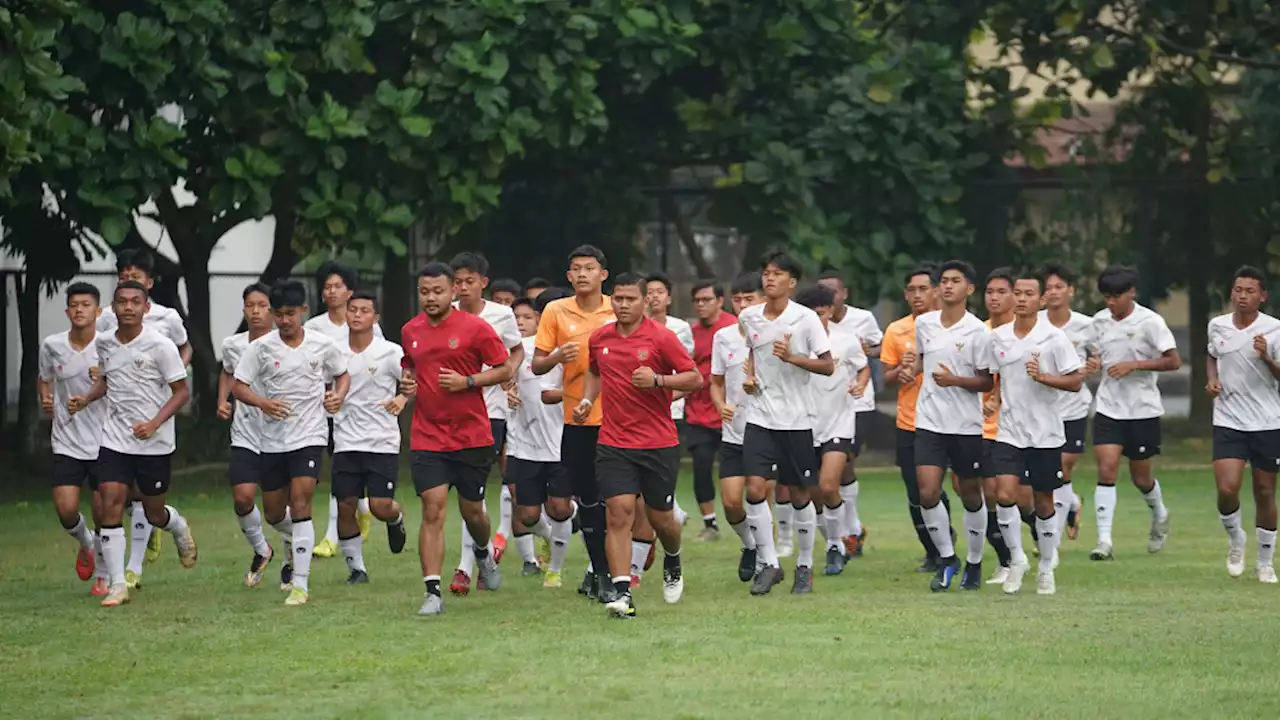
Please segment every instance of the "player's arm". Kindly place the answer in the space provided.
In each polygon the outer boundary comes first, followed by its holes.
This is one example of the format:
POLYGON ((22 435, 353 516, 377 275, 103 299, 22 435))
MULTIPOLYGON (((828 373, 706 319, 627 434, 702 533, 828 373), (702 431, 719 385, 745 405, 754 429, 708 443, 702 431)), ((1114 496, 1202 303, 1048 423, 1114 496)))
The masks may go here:
POLYGON ((1129 363, 1121 363, 1131 366, 1131 371, 1165 372, 1170 372, 1178 370, 1182 364, 1178 350, 1174 348, 1165 351, 1156 358, 1145 360, 1133 361, 1129 363))
MULTIPOLYGON (((1210 353, 1206 358, 1206 372, 1207 380, 1205 389, 1208 394, 1213 397, 1217 397, 1221 392, 1221 386, 1217 358, 1210 353)), ((1273 367, 1270 371, 1275 375, 1277 370, 1273 367)), ((1266 355, 1264 355, 1262 360, 1266 361, 1266 355)))
POLYGON ((171 396, 161 407, 157 413, 148 424, 156 428, 172 418, 190 399, 190 388, 185 376, 179 379, 168 382, 171 392, 171 396))
POLYGON ((563 391, 557 387, 553 389, 543 389, 541 392, 541 400, 543 404, 550 405, 554 405, 563 401, 563 391))
POLYGON ((192 359, 193 351, 192 347, 189 342, 187 342, 178 347, 179 355, 184 367, 190 364, 192 359))
POLYGON ((596 367, 592 366, 588 369, 584 379, 584 393, 583 397, 573 411, 573 418, 575 422, 582 423, 586 421, 594 404, 600 393, 601 387, 601 381, 596 367))
POLYGON ((558 365, 575 361, 580 350, 577 342, 566 342, 563 347, 556 345, 557 334, 558 313, 554 311, 549 311, 549 305, 540 316, 538 329, 535 338, 535 346, 534 357, 531 363, 531 370, 536 375, 544 375, 558 365))
POLYGON ((506 362, 509 372, 509 381, 515 378, 519 368, 524 361, 525 357, 524 345, 520 342, 516 342, 516 344, 508 348, 508 357, 506 362))
POLYGON ((1064 375, 1054 376, 1039 374, 1032 376, 1035 381, 1043 385, 1059 390, 1067 392, 1078 392, 1084 383, 1085 375, 1082 367, 1064 375))
POLYGON ((219 417, 225 420, 230 418, 233 409, 228 397, 235 382, 234 375, 227 372, 225 368, 219 372, 216 404, 217 408, 216 412, 219 417))
POLYGON ((230 389, 233 398, 238 402, 250 407, 257 408, 273 419, 282 419, 288 416, 290 411, 286 403, 280 400, 263 397, 252 390, 251 384, 258 379, 261 362, 258 356, 258 349, 256 345, 251 345, 238 362, 234 375, 234 382, 230 389))
MULTIPOLYGON (((508 350, 493 329, 486 324, 480 331, 483 337, 477 340, 480 360, 484 365, 490 365, 489 369, 467 377, 465 381, 470 388, 482 388, 507 382, 514 374, 514 367, 508 363, 508 350)), ((440 377, 442 387, 456 392, 452 382, 446 382, 446 375, 457 375, 452 370, 442 369, 440 377)), ((517 342, 516 347, 522 350, 522 346, 517 342)))
POLYGON ((51 413, 53 409, 54 398, 53 393, 53 384, 41 378, 37 378, 37 385, 38 394, 43 413, 51 413))
POLYGON ((38 358, 37 390, 43 412, 52 413, 54 400, 53 383, 56 378, 53 358, 48 343, 42 342, 38 358))
POLYGON ((951 374, 948 383, 938 382, 939 386, 956 387, 973 392, 980 393, 990 392, 994 386, 994 379, 992 373, 986 369, 977 369, 974 376, 962 376, 951 374))

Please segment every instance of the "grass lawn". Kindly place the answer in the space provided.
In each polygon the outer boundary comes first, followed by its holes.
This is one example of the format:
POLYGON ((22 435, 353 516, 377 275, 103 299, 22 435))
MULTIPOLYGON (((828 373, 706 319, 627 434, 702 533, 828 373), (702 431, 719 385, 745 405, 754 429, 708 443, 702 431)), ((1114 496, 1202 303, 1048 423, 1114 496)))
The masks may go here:
MULTIPOLYGON (((250 554, 231 513, 229 493, 215 477, 182 477, 173 501, 190 520, 201 550, 198 567, 184 572, 169 540, 128 607, 104 610, 73 573, 74 543, 59 529, 48 501, 0 505, 0 588, 0 703, 11 717, 240 717, 265 714, 280 717, 530 717, 591 715, 656 718, 799 716, 804 717, 1280 717, 1280 698, 1270 669, 1280 643, 1280 586, 1262 586, 1252 575, 1252 532, 1246 577, 1232 581, 1224 571, 1225 540, 1215 512, 1208 468, 1162 472, 1165 497, 1174 515, 1172 540, 1158 557, 1145 553, 1148 511, 1132 486, 1121 487, 1114 563, 1091 564, 1092 525, 1066 546, 1055 598, 1036 597, 1032 572, 1021 596, 1007 597, 995 589, 934 595, 913 569, 920 553, 907 517, 901 482, 893 472, 865 473, 860 505, 871 534, 868 553, 836 578, 817 577, 813 596, 790 597, 788 580, 767 597, 753 598, 736 578, 737 543, 731 532, 717 544, 688 544, 685 554, 687 590, 681 605, 663 605, 658 569, 645 578, 635 621, 616 621, 575 593, 585 555, 575 537, 562 591, 543 591, 538 580, 514 575, 518 559, 506 561, 503 589, 459 599, 446 596, 447 615, 423 621, 414 616, 423 595, 414 539, 401 556, 391 556, 377 524, 365 548, 372 584, 347 588, 342 559, 315 560, 311 605, 287 609, 274 581, 252 590, 240 584, 250 554)), ((445 563, 450 568, 457 558, 455 513, 445 563)), ((416 499, 402 492, 413 532, 418 525, 416 499)), ((1076 484, 1091 506, 1092 476, 1076 484)))

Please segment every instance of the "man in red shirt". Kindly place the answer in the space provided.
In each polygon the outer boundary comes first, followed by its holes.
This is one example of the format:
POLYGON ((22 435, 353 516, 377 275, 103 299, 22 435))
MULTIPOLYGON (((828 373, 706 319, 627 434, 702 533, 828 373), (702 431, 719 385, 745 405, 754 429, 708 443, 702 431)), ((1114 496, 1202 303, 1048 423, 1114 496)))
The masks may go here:
POLYGON ((694 392, 702 387, 702 376, 674 333, 644 316, 645 277, 626 272, 615 280, 612 302, 617 321, 593 331, 588 346, 588 368, 584 396, 572 412, 579 423, 589 415, 598 397, 603 414, 597 449, 596 474, 606 506, 606 553, 617 598, 605 606, 616 617, 634 617, 635 609, 631 596, 631 534, 639 497, 643 495, 646 514, 664 547, 664 600, 669 604, 678 602, 684 589, 680 559, 681 527, 672 512, 679 456, 679 441, 670 410, 673 392, 694 392))
POLYGON ((419 615, 438 615, 444 611, 440 588, 440 575, 444 553, 444 520, 449 488, 457 488, 460 512, 475 542, 475 555, 486 590, 497 590, 502 580, 490 545, 490 525, 483 505, 485 484, 493 458, 493 439, 482 388, 503 383, 511 376, 506 349, 491 326, 480 317, 453 309, 454 275, 448 265, 432 261, 421 270, 418 279, 418 295, 422 313, 404 325, 402 332, 403 367, 412 373, 404 381, 406 392, 413 391, 416 397, 411 429, 411 474, 423 507, 418 549, 427 593, 419 615))
POLYGON ((713 280, 699 280, 692 288, 692 299, 698 320, 692 327, 694 342, 693 359, 703 379, 703 388, 688 396, 685 409, 685 432, 684 445, 692 455, 695 497, 705 526, 697 537, 699 541, 719 540, 719 530, 715 512, 715 481, 713 477, 714 462, 720 443, 722 419, 710 397, 711 360, 714 336, 720 329, 738 324, 736 316, 723 311, 724 293, 722 286, 713 280))

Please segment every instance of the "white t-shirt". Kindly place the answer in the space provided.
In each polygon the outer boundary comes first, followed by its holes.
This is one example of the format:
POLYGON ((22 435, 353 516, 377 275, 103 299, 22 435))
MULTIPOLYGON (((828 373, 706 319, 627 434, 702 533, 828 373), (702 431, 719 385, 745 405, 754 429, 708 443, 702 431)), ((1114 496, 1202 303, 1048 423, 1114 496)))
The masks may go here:
POLYGON ((713 337, 713 346, 711 362, 711 375, 724 377, 725 393, 725 403, 735 409, 732 423, 722 423, 722 442, 738 446, 742 445, 749 405, 752 398, 743 388, 745 377, 745 364, 749 354, 749 348, 742 335, 741 325, 732 325, 719 329, 713 337))
POLYGON ((758 393, 748 406, 746 422, 765 429, 780 430, 812 430, 812 413, 811 371, 784 362, 773 354, 773 343, 790 334, 790 351, 797 355, 815 357, 831 351, 830 340, 817 314, 812 310, 789 300, 782 313, 774 320, 767 320, 764 313, 767 304, 756 305, 745 309, 738 319, 743 328, 753 356, 758 393))
POLYGON ((53 399, 54 403, 51 442, 54 454, 81 460, 95 460, 98 455, 108 405, 103 401, 92 403, 74 415, 69 414, 67 404, 70 397, 88 395, 94 384, 89 372, 90 367, 98 367, 99 358, 96 340, 92 340, 81 350, 76 350, 69 340, 70 330, 47 336, 41 344, 38 359, 38 369, 40 380, 53 384, 53 399))
MULTIPOLYGON (((664 325, 675 334, 687 353, 692 356, 695 344, 690 324, 685 320, 668 315, 664 325)), ((681 398, 672 402, 671 409, 671 416, 673 420, 684 420, 685 399, 681 398)))
POLYGON ((1033 380, 1026 372, 1026 364, 1034 357, 1038 359, 1041 374, 1048 376, 1063 376, 1083 368, 1083 362, 1066 334, 1041 316, 1030 332, 1024 338, 1018 338, 1014 331, 1015 323, 1008 323, 991 331, 988 366, 1000 376, 1000 405, 996 441, 1020 448, 1059 449, 1066 441, 1059 396, 1066 393, 1033 380))
POLYGON ((535 336, 522 338, 525 356, 517 374, 517 392, 522 402, 517 409, 508 409, 507 438, 507 457, 536 462, 559 462, 561 458, 560 447, 561 435, 564 421, 562 403, 544 404, 541 399, 541 391, 559 389, 564 367, 557 365, 544 375, 538 376, 531 371, 535 347, 535 336))
POLYGON ((397 396, 402 370, 400 364, 403 353, 400 345, 375 337, 367 348, 359 353, 352 351, 349 345, 339 346, 349 378, 349 390, 342 407, 334 417, 334 453, 359 452, 399 454, 401 442, 399 419, 384 408, 382 404, 397 396))
MULTIPOLYGON (((510 307, 485 299, 484 304, 478 316, 491 326, 509 352, 516 346, 522 344, 522 338, 513 312, 510 307)), ((508 414, 506 391, 499 385, 486 386, 483 390, 488 417, 492 419, 505 420, 508 414)), ((459 304, 456 300, 452 306, 459 309, 459 304)), ((490 366, 484 365, 483 369, 490 369, 490 366)))
POLYGON ((957 387, 939 387, 932 374, 943 364, 956 376, 973 377, 989 369, 990 332, 983 322, 967 311, 960 321, 948 328, 941 326, 941 311, 931 311, 916 318, 916 345, 922 355, 921 381, 917 403, 915 422, 917 429, 952 435, 981 435, 984 423, 981 394, 957 387))
MULTIPOLYGON (((188 343, 188 335, 180 314, 175 310, 151 300, 149 309, 143 316, 144 326, 153 328, 176 345, 180 347, 188 343)), ((98 334, 102 335, 114 332, 118 326, 118 320, 109 304, 98 318, 96 323, 98 334)))
POLYGON ((114 332, 98 335, 96 343, 99 354, 98 365, 107 380, 107 416, 103 431, 102 446, 123 454, 155 456, 171 454, 175 448, 174 421, 172 417, 165 421, 149 439, 141 440, 134 437, 132 428, 134 424, 152 420, 172 395, 170 383, 186 380, 187 375, 176 345, 155 329, 144 325, 140 334, 128 343, 121 342, 114 332))
POLYGON ((1214 402, 1213 426, 1252 432, 1280 429, 1280 384, 1254 350, 1254 337, 1261 334, 1267 339, 1269 356, 1274 359, 1280 358, 1280 320, 1261 312, 1250 326, 1242 330, 1236 329, 1231 313, 1211 319, 1208 325, 1208 354, 1217 359, 1219 378, 1222 390, 1214 402))
MULTIPOLYGON (((1087 361, 1092 329, 1092 317, 1073 311, 1070 315, 1068 322, 1060 329, 1072 344, 1082 364, 1087 361)), ((1058 404, 1059 411, 1064 422, 1081 419, 1087 417, 1092 400, 1092 393, 1086 382, 1077 393, 1060 393, 1058 404)), ((1038 315, 1039 320, 1051 324, 1046 310, 1042 310, 1038 315)))
MULTIPOLYGON (((845 305, 845 317, 841 322, 829 321, 828 328, 833 340, 840 334, 853 334, 860 343, 872 347, 882 344, 883 335, 872 313, 862 309, 845 305)), ((859 398, 852 398, 854 412, 875 411, 875 392, 873 384, 869 382, 865 393, 859 398)))
MULTIPOLYGON (((332 322, 327 311, 307 320, 303 326, 305 330, 318 332, 327 336, 335 341, 341 348, 348 340, 350 331, 347 324, 338 325, 332 322)), ((375 339, 383 339, 384 335, 379 323, 375 323, 372 329, 375 339)))
POLYGON ((323 404, 326 381, 346 372, 345 359, 338 345, 325 334, 304 330, 303 342, 296 348, 291 348, 281 337, 277 329, 253 342, 236 367, 235 379, 253 387, 261 385, 263 397, 282 400, 290 409, 289 415, 281 421, 263 414, 260 452, 278 454, 306 447, 322 447, 327 445, 328 433, 323 404))
MULTIPOLYGON (((230 432, 230 446, 246 449, 258 453, 263 422, 261 410, 232 400, 234 407, 230 432)), ((223 371, 234 377, 238 364, 251 345, 248 331, 224 338, 221 348, 223 371)), ((262 394, 261 384, 254 384, 251 389, 256 393, 262 394)))
POLYGON ((1098 387, 1096 412, 1114 420, 1131 420, 1155 418, 1163 416, 1163 406, 1155 372, 1136 371, 1119 380, 1109 377, 1107 369, 1122 362, 1152 360, 1161 356, 1164 352, 1176 349, 1176 342, 1163 318, 1148 308, 1135 304, 1131 313, 1122 320, 1114 320, 1109 309, 1103 309, 1093 317, 1091 350, 1099 354, 1102 370, 1102 378, 1098 387))
MULTIPOLYGON (((838 330, 830 322, 827 326, 833 330, 830 336, 832 357, 835 361, 835 372, 830 376, 814 375, 811 384, 814 401, 814 447, 835 439, 854 439, 856 424, 855 398, 847 392, 850 385, 856 380, 858 372, 867 366, 867 359, 859 337, 851 332, 838 330)), ((868 387, 865 393, 869 394, 873 391, 868 387)))

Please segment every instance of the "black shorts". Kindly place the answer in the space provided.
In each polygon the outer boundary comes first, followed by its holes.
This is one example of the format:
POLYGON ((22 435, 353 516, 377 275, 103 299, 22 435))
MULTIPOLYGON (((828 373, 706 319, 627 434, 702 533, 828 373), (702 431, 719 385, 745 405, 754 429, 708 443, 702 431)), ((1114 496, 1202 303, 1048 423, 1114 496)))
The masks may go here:
POLYGON ((863 439, 870 423, 869 419, 869 415, 876 411, 861 411, 856 413, 855 418, 855 437, 853 438, 852 447, 850 451, 855 458, 860 455, 863 445, 863 439))
POLYGON ((1043 493, 1052 492, 1063 485, 1063 477, 1060 448, 1018 448, 1005 443, 993 441, 991 452, 991 467, 986 469, 990 476, 1015 476, 1020 478, 1020 484, 1031 487, 1033 491, 1043 493))
POLYGON ((259 484, 264 493, 289 489, 293 478, 309 478, 318 479, 325 449, 320 446, 311 446, 280 453, 261 453, 259 457, 261 476, 259 484))
POLYGON ((937 433, 917 428, 914 449, 916 467, 936 467, 953 470, 960 479, 970 479, 982 477, 982 435, 954 435, 937 433))
POLYGON ((1084 455, 1084 445, 1085 435, 1089 430, 1089 418, 1083 417, 1072 420, 1063 420, 1062 429, 1066 431, 1067 441, 1062 444, 1062 452, 1071 455, 1084 455))
POLYGON ((1093 446, 1114 445, 1121 445, 1123 456, 1131 460, 1145 460, 1160 454, 1161 436, 1161 422, 1159 418, 1132 420, 1116 420, 1101 414, 1095 414, 1093 429, 1093 446))
POLYGON ((800 487, 812 487, 818 485, 818 474, 811 430, 771 430, 749 423, 746 427, 743 446, 743 464, 746 475, 754 477, 776 477, 781 485, 800 487))
POLYGON ((731 477, 745 477, 745 473, 743 461, 743 445, 737 445, 726 442, 721 442, 718 453, 719 473, 719 479, 731 477))
POLYGON ((232 446, 230 450, 228 473, 229 483, 233 486, 241 484, 260 484, 262 475, 260 454, 249 449, 232 446))
POLYGON ((585 505, 594 505, 600 501, 600 492, 596 472, 596 460, 599 426, 578 426, 565 424, 562 431, 561 454, 561 462, 564 466, 575 496, 585 505))
POLYGON ((1247 460, 1257 472, 1275 473, 1280 471, 1280 430, 1271 430, 1247 432, 1218 426, 1213 426, 1213 460, 1236 459, 1247 460))
POLYGON ((895 428, 895 464, 902 469, 911 468, 913 472, 916 465, 914 448, 915 442, 915 432, 911 430, 907 430, 900 428, 895 428))
POLYGON ((681 444, 685 450, 692 451, 693 448, 705 445, 719 446, 721 440, 722 430, 718 428, 711 428, 703 426, 682 423, 683 431, 681 438, 681 444))
POLYGON ((491 446, 446 452, 428 451, 411 451, 411 473, 417 495, 441 486, 456 488, 460 499, 474 502, 483 500, 486 481, 494 458, 491 446))
POLYGON ((507 461, 505 482, 516 485, 516 505, 524 507, 534 507, 543 505, 549 497, 568 499, 573 496, 573 490, 563 464, 559 462, 534 461, 508 456, 507 461))
POLYGON ((506 436, 506 420, 490 418, 489 422, 493 439, 493 454, 495 458, 501 456, 505 444, 506 436))
POLYGON ((995 477, 995 458, 993 453, 997 442, 993 439, 989 439, 984 437, 982 441, 982 451, 981 460, 983 473, 983 477, 995 477))
POLYGON ((851 439, 839 438, 835 438, 822 443, 815 448, 815 457, 820 468, 823 456, 830 453, 841 453, 845 454, 847 459, 849 453, 853 452, 853 442, 851 439))
POLYGON ((332 459, 332 495, 339 499, 363 497, 367 494, 370 498, 394 498, 396 481, 399 468, 398 455, 390 453, 353 452, 337 452, 332 459))
POLYGON ((80 487, 86 485, 92 491, 96 491, 99 485, 99 478, 97 472, 97 460, 82 460, 59 454, 55 454, 52 459, 51 468, 51 483, 52 487, 67 486, 73 486, 80 487))
POLYGON ((667 511, 673 508, 680 451, 679 446, 656 449, 630 449, 598 445, 596 462, 601 494, 604 499, 625 495, 642 496, 646 507, 658 511, 667 511))
POLYGON ((112 482, 135 486, 142 495, 150 497, 162 495, 168 491, 171 481, 171 466, 172 454, 162 455, 136 455, 121 453, 104 447, 100 449, 96 470, 100 484, 112 482))
POLYGON ((334 436, 334 430, 335 426, 333 417, 327 417, 326 419, 328 435, 327 436, 327 445, 325 449, 328 455, 331 456, 334 454, 335 445, 334 436))

